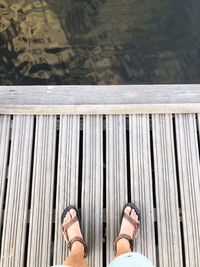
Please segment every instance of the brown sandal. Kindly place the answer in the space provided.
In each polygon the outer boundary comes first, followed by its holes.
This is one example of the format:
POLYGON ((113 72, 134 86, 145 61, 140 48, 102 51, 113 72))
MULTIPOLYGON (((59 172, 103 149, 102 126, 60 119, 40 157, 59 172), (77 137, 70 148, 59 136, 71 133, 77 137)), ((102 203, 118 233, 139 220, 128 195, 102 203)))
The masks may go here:
POLYGON ((63 235, 67 243, 67 246, 70 250, 71 251, 72 244, 76 241, 78 241, 82 243, 84 247, 84 259, 88 254, 88 249, 87 245, 83 239, 84 238, 82 238, 78 236, 74 237, 73 239, 69 240, 68 232, 67 232, 70 227, 76 222, 79 221, 79 225, 80 223, 80 216, 78 210, 73 206, 69 206, 63 211, 61 219, 61 226, 63 235), (68 212, 72 209, 74 209, 75 210, 77 215, 68 222, 70 223, 64 224, 64 219, 66 216, 67 212, 68 212))
POLYGON ((134 226, 134 230, 133 235, 132 237, 126 234, 119 234, 114 243, 114 248, 116 253, 117 247, 117 243, 121 238, 125 238, 129 241, 130 245, 130 248, 132 252, 133 250, 133 243, 136 238, 140 227, 140 223, 137 222, 128 215, 124 213, 125 208, 127 207, 131 207, 131 209, 134 209, 138 217, 139 222, 141 218, 140 213, 137 207, 133 203, 129 202, 130 203, 127 203, 123 209, 122 215, 121 218, 121 224, 124 217, 125 218, 134 226))

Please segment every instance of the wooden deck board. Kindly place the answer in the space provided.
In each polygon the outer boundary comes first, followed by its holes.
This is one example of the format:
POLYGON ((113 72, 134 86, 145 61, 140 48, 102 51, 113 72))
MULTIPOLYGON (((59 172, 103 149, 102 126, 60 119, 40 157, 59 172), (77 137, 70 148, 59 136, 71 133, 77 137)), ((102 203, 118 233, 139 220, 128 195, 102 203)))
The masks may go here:
POLYGON ((184 241, 185 255, 186 267, 192 266, 199 267, 200 253, 200 230, 200 211, 199 207, 200 201, 200 166, 198 145, 197 138, 196 120, 194 114, 181 115, 179 114, 175 116, 176 125, 177 145, 178 158, 179 174, 180 185, 182 213, 183 227, 184 241))
POLYGON ((143 254, 147 257, 156 265, 156 251, 155 240, 154 219, 153 197, 152 174, 151 166, 150 149, 150 134, 149 115, 129 115, 129 136, 130 158, 130 171, 131 193, 131 199, 138 207, 140 209, 142 221, 141 226, 141 232, 138 237, 135 243, 135 250, 143 254))
POLYGON ((61 233, 61 216, 65 208, 70 205, 74 205, 78 208, 78 182, 79 160, 79 151, 80 129, 80 117, 71 115, 60 116, 59 133, 59 139, 58 162, 57 180, 56 201, 55 226, 54 256, 53 261, 55 265, 58 265, 64 261, 66 257, 69 253, 65 243, 65 241, 61 233))
POLYGON ((82 223, 85 239, 87 242, 90 252, 88 256, 88 262, 91 267, 102 267, 103 251, 103 125, 102 116, 83 116, 83 162, 82 185, 82 200, 81 204, 82 216, 82 223))
POLYGON ((2 239, 2 244, 0 264, 1 267, 13 267, 17 266, 22 267, 24 266, 25 254, 26 230, 27 226, 28 198, 29 198, 30 173, 31 167, 31 159, 33 135, 33 117, 28 116, 14 116, 13 121, 12 138, 9 168, 5 212, 2 239))
POLYGON ((11 114, 22 115, 97 115, 101 115, 103 110, 103 114, 125 114, 123 115, 130 114, 168 114, 175 113, 173 114, 180 113, 200 113, 200 103, 172 103, 166 104, 162 103, 160 104, 124 104, 104 105, 106 104, 98 105, 33 105, 18 105, 14 106, 6 105, 0 105, 0 114, 4 114, 7 115, 11 114))
POLYGON ((157 214, 158 236, 159 265, 164 267, 183 266, 182 255, 180 224, 178 200, 177 182, 175 164, 174 147, 174 143, 172 119, 172 115, 160 115, 152 115, 153 148, 154 152, 155 180, 156 190, 156 208, 157 214))
POLYGON ((77 86, 70 85, 60 86, 0 86, 0 105, 91 105, 108 104, 110 105, 115 104, 143 104, 180 103, 200 103, 200 84, 156 84, 148 85, 101 85, 93 86, 95 85, 77 86))
POLYGON ((114 257, 113 243, 119 231, 120 225, 119 221, 124 204, 129 200, 134 201, 140 209, 142 216, 141 230, 135 244, 135 250, 144 254, 157 266, 178 267, 176 266, 198 267, 200 259, 199 245, 200 241, 200 212, 199 208, 200 198, 200 133, 200 114, 175 114, 161 115, 157 114, 129 115, 106 115, 104 120, 102 115, 83 115, 35 116, 35 125, 33 116, 13 116, 13 126, 11 116, 0 116, 0 179, 3 186, 0 190, 0 203, 4 213, 2 233, 0 240, 0 259, 2 267, 24 267, 49 266, 53 264, 61 264, 68 253, 60 228, 60 219, 63 209, 70 204, 79 206, 82 216, 82 226, 83 234, 89 246, 90 255, 87 259, 91 267, 106 267, 105 262, 109 263, 114 257), (5 187, 5 180, 8 168, 8 183, 5 187), (9 153, 9 137, 11 144, 11 149, 9 153), (32 201, 28 208, 29 196, 32 201), (56 144, 56 137, 58 144, 58 151, 56 144), (103 218, 104 208, 106 216, 103 218), (1 205, 6 202, 5 208, 1 205), (79 152, 82 156, 80 162, 79 152), (105 135, 103 140, 103 130, 105 135), (9 165, 7 165, 9 155, 9 165))
POLYGON ((114 257, 113 243, 120 230, 120 220, 122 209, 127 202, 128 197, 127 194, 127 176, 126 143, 126 121, 124 115, 115 116, 109 115, 106 118, 106 182, 106 241, 107 248, 106 252, 107 260, 107 265, 114 257))
POLYGON ((31 205, 30 226, 29 232, 28 245, 27 266, 31 267, 40 266, 50 266, 51 236, 52 238, 52 224, 53 202, 54 171, 55 161, 56 128, 56 116, 37 116, 36 119, 35 147, 34 154, 33 179, 32 186, 31 205))
POLYGON ((1 114, 0 119, 0 226, 2 225, 3 207, 4 201, 3 197, 4 197, 5 188, 6 184, 7 167, 8 153, 9 145, 10 121, 10 116, 2 116, 1 114))
POLYGON ((169 84, 161 85, 156 85, 133 85, 81 86, 72 86, 68 85, 64 86, 0 86, 0 114, 10 114, 45 115, 49 114, 53 115, 76 114, 82 115, 91 114, 105 114, 141 114, 164 113, 200 113, 200 84, 169 84))

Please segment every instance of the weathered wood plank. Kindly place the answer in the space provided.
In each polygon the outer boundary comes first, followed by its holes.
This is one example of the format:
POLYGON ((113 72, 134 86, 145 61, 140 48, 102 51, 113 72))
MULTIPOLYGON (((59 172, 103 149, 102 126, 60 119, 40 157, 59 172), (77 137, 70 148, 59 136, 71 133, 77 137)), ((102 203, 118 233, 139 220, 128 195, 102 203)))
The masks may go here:
MULTIPOLYGON (((0 266, 5 267, 24 266, 27 229, 28 199, 30 186, 31 164, 31 155, 33 140, 33 116, 14 116, 7 190, 3 232, 0 266)), ((182 255, 176 173, 175 168, 174 146, 172 120, 172 114, 167 115, 152 115, 152 122, 155 175, 159 253, 159 265, 166 266, 183 266, 182 255)), ((30 225, 29 234, 27 267, 49 266, 52 229, 52 222, 56 131, 56 116, 37 116, 34 162, 30 225)), ((200 252, 199 246, 200 240, 200 212, 199 208, 200 200, 200 169, 198 139, 195 114, 175 114, 177 147, 182 218, 183 226, 183 236, 186 266, 199 266, 200 252)), ((82 228, 90 250, 89 261, 90 266, 102 266, 103 208, 103 133, 102 116, 88 116, 84 117, 83 129, 84 133, 83 142, 82 228)), ((153 224, 152 187, 149 134, 149 124, 148 115, 129 115, 130 133, 131 200, 137 204, 142 214, 142 221, 141 230, 135 245, 135 250, 144 254, 155 264, 155 240, 153 224)), ((107 264, 114 258, 113 243, 119 231, 119 221, 122 207, 127 201, 126 139, 125 115, 107 115, 106 120, 106 184, 107 264)), ((61 264, 67 254, 66 246, 60 230, 60 220, 61 214, 66 205, 73 204, 77 206, 78 192, 78 176, 79 140, 80 120, 79 116, 61 116, 60 126, 59 150, 56 201, 56 219, 54 251, 54 264, 61 264)), ((0 116, 0 220, 2 220, 2 198, 5 186, 6 168, 9 138, 10 118, 0 116)), ((200 113, 197 117, 198 128, 200 128, 200 113)), ((101 114, 105 112, 101 110, 101 114)))
POLYGON ((78 178, 79 156, 79 150, 80 128, 80 117, 71 115, 69 116, 60 116, 60 129, 59 142, 58 163, 57 180, 56 203, 55 229, 54 257, 54 265, 58 265, 61 264, 69 253, 64 239, 61 232, 61 216, 63 211, 66 207, 70 205, 74 205, 78 208, 78 178))
POLYGON ((163 85, 159 85, 124 85, 88 86, 90 85, 82 86, 17 86, 0 86, 0 105, 69 105, 92 104, 138 104, 169 103, 200 103, 200 84, 179 84, 163 85))
POLYGON ((106 118, 106 240, 107 250, 106 254, 107 258, 107 264, 113 259, 114 255, 113 245, 114 241, 119 233, 120 227, 120 218, 122 210, 124 206, 127 202, 127 170, 126 147, 126 125, 125 116, 123 115, 115 116, 117 115, 107 115, 106 118))
POLYGON ((175 104, 171 103, 167 104, 161 104, 120 104, 92 105, 18 105, 14 106, 6 105, 0 105, 0 114, 15 114, 38 115, 36 114, 45 115, 56 115, 77 114, 83 115, 108 114, 145 114, 160 113, 164 114, 179 113, 200 113, 200 103, 179 103, 175 104))
POLYGON ((1 259, 0 266, 3 267, 24 267, 24 260, 26 235, 27 223, 28 201, 30 181, 31 161, 31 157, 33 137, 33 117, 28 116, 14 116, 13 121, 13 125, 11 141, 11 148, 9 169, 8 176, 8 183, 6 201, 4 222, 3 229, 2 244, 1 259))
POLYGON ((145 255, 148 258, 156 265, 155 246, 154 218, 153 197, 152 177, 150 151, 150 136, 149 115, 129 115, 129 131, 130 163, 130 167, 131 189, 131 201, 135 203, 139 209, 141 213, 142 222, 141 223, 141 228, 136 241, 134 250, 145 255))
POLYGON ((82 196, 81 209, 83 214, 82 219, 83 232, 90 251, 88 258, 88 262, 90 266, 95 267, 102 267, 103 239, 103 129, 102 116, 83 116, 83 159, 82 182, 82 196))
POLYGON ((2 224, 3 209, 4 197, 6 182, 6 176, 8 155, 10 128, 10 116, 0 116, 0 228, 2 224))
MULTIPOLYGON (((200 113, 198 114, 197 115, 197 121, 198 133, 199 145, 200 143, 200 113)), ((200 147, 199 148, 200 150, 200 147)), ((199 152, 200 154, 200 151, 199 152)))
POLYGON ((177 183, 175 161, 173 132, 172 115, 160 115, 152 115, 153 148, 154 156, 155 179, 156 193, 156 203, 158 235, 159 266, 168 267, 183 266, 180 226, 178 199, 177 183))
POLYGON ((199 266, 200 258, 200 230, 200 211, 199 207, 200 203, 200 167, 198 146, 197 137, 195 114, 189 114, 185 115, 181 114, 177 114, 175 117, 176 126, 177 146, 179 173, 181 199, 182 217, 183 225, 184 241, 185 253, 186 267, 192 266, 197 267, 199 266))
POLYGON ((27 266, 31 267, 40 266, 50 266, 50 253, 52 229, 53 193, 54 179, 55 157, 56 133, 56 116, 37 116, 36 119, 36 126, 35 145, 34 156, 33 177, 32 188, 31 205, 30 224, 28 244, 27 266))

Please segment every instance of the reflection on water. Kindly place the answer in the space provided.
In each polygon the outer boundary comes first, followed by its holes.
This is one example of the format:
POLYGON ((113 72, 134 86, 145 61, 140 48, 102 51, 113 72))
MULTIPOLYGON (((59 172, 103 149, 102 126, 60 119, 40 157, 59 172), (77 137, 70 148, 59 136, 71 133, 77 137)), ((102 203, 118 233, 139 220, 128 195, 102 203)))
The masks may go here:
POLYGON ((25 84, 121 84, 156 83, 200 83, 200 15, 200 2, 196 0, 56 0, 0 0, 0 85, 25 84))

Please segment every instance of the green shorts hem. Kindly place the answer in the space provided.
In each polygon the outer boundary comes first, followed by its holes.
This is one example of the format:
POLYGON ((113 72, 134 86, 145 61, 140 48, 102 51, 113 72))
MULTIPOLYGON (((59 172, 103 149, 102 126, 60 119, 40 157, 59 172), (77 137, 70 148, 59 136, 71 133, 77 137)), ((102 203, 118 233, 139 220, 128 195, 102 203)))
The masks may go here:
MULTIPOLYGON (((146 257, 139 253, 134 252, 130 252, 122 255, 118 257, 109 264, 108 267, 139 267, 137 266, 144 267, 153 267, 153 265, 146 257)), ((71 266, 56 265, 54 266, 51 267, 69 267, 71 266)))
POLYGON ((153 267, 152 263, 146 257, 139 253, 134 252, 130 252, 122 255, 118 257, 109 264, 108 267, 122 267, 120 266, 127 267, 139 267, 137 266, 144 267, 153 267))

